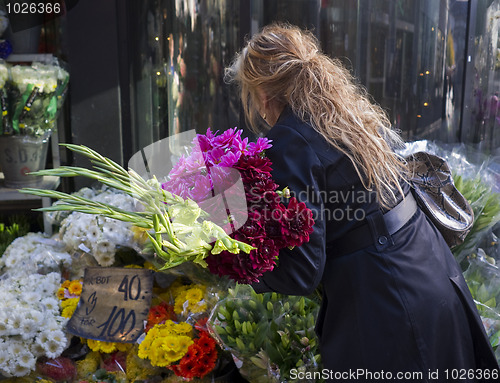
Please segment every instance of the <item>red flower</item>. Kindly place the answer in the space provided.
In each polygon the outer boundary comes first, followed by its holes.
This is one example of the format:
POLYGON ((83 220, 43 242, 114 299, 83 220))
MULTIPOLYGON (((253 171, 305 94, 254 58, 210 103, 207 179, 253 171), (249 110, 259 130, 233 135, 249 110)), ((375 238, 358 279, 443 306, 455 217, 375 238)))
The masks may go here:
POLYGON ((196 343, 199 347, 203 353, 209 353, 216 348, 216 343, 214 339, 205 331, 201 331, 200 333, 200 337, 196 340, 196 343))
POLYGON ((314 221, 312 217, 312 211, 306 207, 305 203, 297 201, 295 197, 291 198, 288 206, 285 211, 281 220, 282 226, 282 233, 287 242, 287 246, 300 246, 305 242, 309 241, 309 234, 312 233, 314 221))
POLYGON ((172 306, 165 302, 162 302, 159 304, 151 307, 149 313, 148 318, 148 322, 144 331, 147 332, 153 327, 157 324, 164 323, 167 319, 176 320, 176 315, 175 315, 173 306, 172 306))
POLYGON ((169 367, 176 375, 189 379, 196 378, 201 378, 214 369, 217 358, 217 353, 215 349, 215 341, 213 342, 214 348, 210 348, 207 354, 204 349, 210 342, 206 339, 207 337, 213 340, 206 332, 202 331, 201 333, 201 337, 196 340, 192 345, 190 345, 187 352, 177 365, 173 365, 169 367))
POLYGON ((105 358, 103 359, 102 366, 105 370, 109 372, 113 372, 126 371, 126 359, 127 355, 123 352, 118 351, 116 352, 111 354, 105 358))
POLYGON ((39 373, 43 376, 50 378, 57 382, 70 381, 76 377, 77 372, 75 363, 69 358, 60 356, 60 357, 54 359, 50 359, 43 357, 38 360, 37 365, 37 369, 39 373))

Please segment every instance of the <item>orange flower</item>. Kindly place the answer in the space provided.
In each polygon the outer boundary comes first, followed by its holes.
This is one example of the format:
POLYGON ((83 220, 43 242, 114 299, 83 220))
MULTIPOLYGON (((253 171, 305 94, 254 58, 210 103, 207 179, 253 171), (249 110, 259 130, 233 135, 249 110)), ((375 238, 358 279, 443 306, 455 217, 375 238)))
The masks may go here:
POLYGON ((80 295, 82 291, 82 283, 78 280, 74 280, 76 281, 71 281, 71 282, 68 288, 68 292, 73 295, 80 295))
POLYGON ((62 300, 65 299, 65 293, 66 289, 62 287, 60 287, 57 292, 57 295, 58 299, 62 300))

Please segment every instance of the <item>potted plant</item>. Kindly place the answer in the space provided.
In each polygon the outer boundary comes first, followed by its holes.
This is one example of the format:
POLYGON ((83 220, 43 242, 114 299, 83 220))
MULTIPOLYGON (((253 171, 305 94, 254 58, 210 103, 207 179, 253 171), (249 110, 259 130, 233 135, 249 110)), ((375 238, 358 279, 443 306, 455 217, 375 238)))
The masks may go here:
POLYGON ((56 127, 55 123, 58 112, 62 105, 69 78, 69 74, 56 63, 52 64, 46 64, 35 62, 30 65, 19 65, 9 66, 5 64, 0 64, 0 80, 2 115, 0 142, 0 166, 4 174, 5 186, 16 188, 31 186, 39 186, 41 182, 40 178, 27 175, 33 171, 43 169, 45 165, 49 140, 56 127))

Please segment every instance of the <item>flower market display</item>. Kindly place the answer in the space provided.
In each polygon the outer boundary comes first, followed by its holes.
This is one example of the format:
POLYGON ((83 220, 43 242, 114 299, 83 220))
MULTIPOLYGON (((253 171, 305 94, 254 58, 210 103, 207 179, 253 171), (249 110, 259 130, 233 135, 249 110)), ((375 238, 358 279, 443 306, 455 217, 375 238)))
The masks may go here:
MULTIPOLYGON (((255 281, 262 273, 275 267, 279 248, 297 246, 307 241, 312 228, 311 212, 301 203, 278 189, 271 176, 271 164, 264 152, 272 144, 262 137, 254 143, 242 138, 239 130, 232 129, 219 135, 208 130, 206 135, 197 135, 192 149, 179 159, 161 182, 154 176, 144 179, 132 169, 126 170, 87 147, 67 145, 70 149, 91 159, 94 170, 69 167, 39 171, 38 175, 87 176, 105 185, 100 189, 85 188, 73 194, 26 188, 21 191, 59 199, 48 210, 52 222, 60 230, 48 241, 67 257, 53 258, 59 268, 59 283, 51 292, 57 303, 57 319, 65 325, 66 347, 55 354, 42 354, 27 368, 19 372, 1 371, 2 375, 14 382, 40 380, 55 382, 123 382, 234 381, 235 365, 242 367, 240 373, 250 381, 279 382, 290 366, 319 367, 319 359, 312 325, 319 307, 316 301, 304 298, 259 294, 250 297, 249 291, 230 288, 255 281), (140 283, 132 285, 134 269, 154 270, 152 299, 140 337, 136 341, 124 343, 83 336, 69 326, 79 311, 86 310, 103 296, 89 281, 86 271, 96 267, 111 273, 117 268, 131 269, 130 279, 112 287, 131 299, 139 297, 140 283), (257 301, 254 323, 242 315, 245 330, 236 324, 238 312, 233 313, 235 322, 227 322, 226 328, 236 325, 235 344, 219 335, 210 318, 221 318, 220 311, 235 297, 236 290, 245 293, 243 298, 257 301), (250 332, 257 329, 260 336, 251 353, 237 351, 246 330, 250 332), (260 327, 257 318, 261 308, 274 304, 278 316, 278 305, 285 307, 281 314, 286 320, 263 315, 260 327), (244 210, 223 208, 214 194, 224 195, 223 202, 232 207, 231 199, 244 199, 244 210), (279 356, 290 351, 290 355, 281 362, 279 356), (262 343, 276 328, 278 332, 262 343), (242 189, 231 187, 238 182, 242 189), (253 367, 260 371, 255 375, 253 367)), ((136 316, 122 308, 121 316, 110 314, 109 320, 99 326, 109 326, 107 334, 115 333, 129 325, 136 316)), ((49 274, 36 269, 42 279, 49 274)), ((14 241, 5 254, 12 253, 14 241)))
MULTIPOLYGON (((289 371, 320 371, 321 361, 314 326, 319 307, 319 296, 301 297, 273 293, 257 294, 249 285, 278 262, 279 248, 303 245, 312 230, 311 213, 304 204, 287 196, 286 185, 276 185, 271 176, 272 163, 264 155, 272 143, 262 138, 253 143, 241 137, 241 130, 231 129, 221 134, 211 132, 197 136, 192 146, 165 156, 177 158, 161 179, 152 174, 145 178, 133 169, 127 170, 85 146, 65 145, 70 149, 91 159, 93 169, 69 167, 39 171, 38 175, 84 176, 100 182, 102 186, 82 189, 72 194, 28 188, 21 191, 58 199, 46 212, 58 230, 50 239, 39 233, 28 233, 12 241, 0 260, 0 283, 6 297, 0 304, 0 381, 8 383, 29 382, 125 383, 132 382, 238 382, 243 378, 250 383, 294 382, 289 371), (141 326, 141 332, 137 339, 122 341, 122 333, 130 334, 134 326, 141 326), (94 318, 107 318, 95 324, 103 337, 95 336, 88 329, 94 318), (149 275, 152 288, 146 288, 146 280, 138 275, 149 275), (75 320, 83 313, 88 316, 74 327, 75 320), (126 276, 108 284, 118 272, 126 276), (239 210, 237 202, 243 199, 245 210, 239 210), (138 305, 139 309, 131 309, 123 303, 138 305), (144 315, 144 322, 137 323, 140 313, 144 315)), ((438 147, 436 154, 445 156, 454 170, 456 187, 470 200, 476 214, 474 228, 461 246, 453 250, 461 265, 493 346, 500 360, 500 273, 497 266, 500 256, 496 232, 500 218, 500 199, 487 167, 470 164, 462 152, 449 153, 438 147)))

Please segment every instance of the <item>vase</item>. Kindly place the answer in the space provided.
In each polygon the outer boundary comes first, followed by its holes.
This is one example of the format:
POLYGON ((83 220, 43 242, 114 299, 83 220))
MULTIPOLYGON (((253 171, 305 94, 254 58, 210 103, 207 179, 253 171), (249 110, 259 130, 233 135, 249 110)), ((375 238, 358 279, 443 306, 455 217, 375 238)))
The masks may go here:
POLYGON ((30 175, 28 173, 43 169, 45 168, 49 140, 49 136, 37 137, 17 135, 0 136, 0 166, 4 175, 5 186, 10 188, 36 187, 42 185, 43 177, 30 175))

